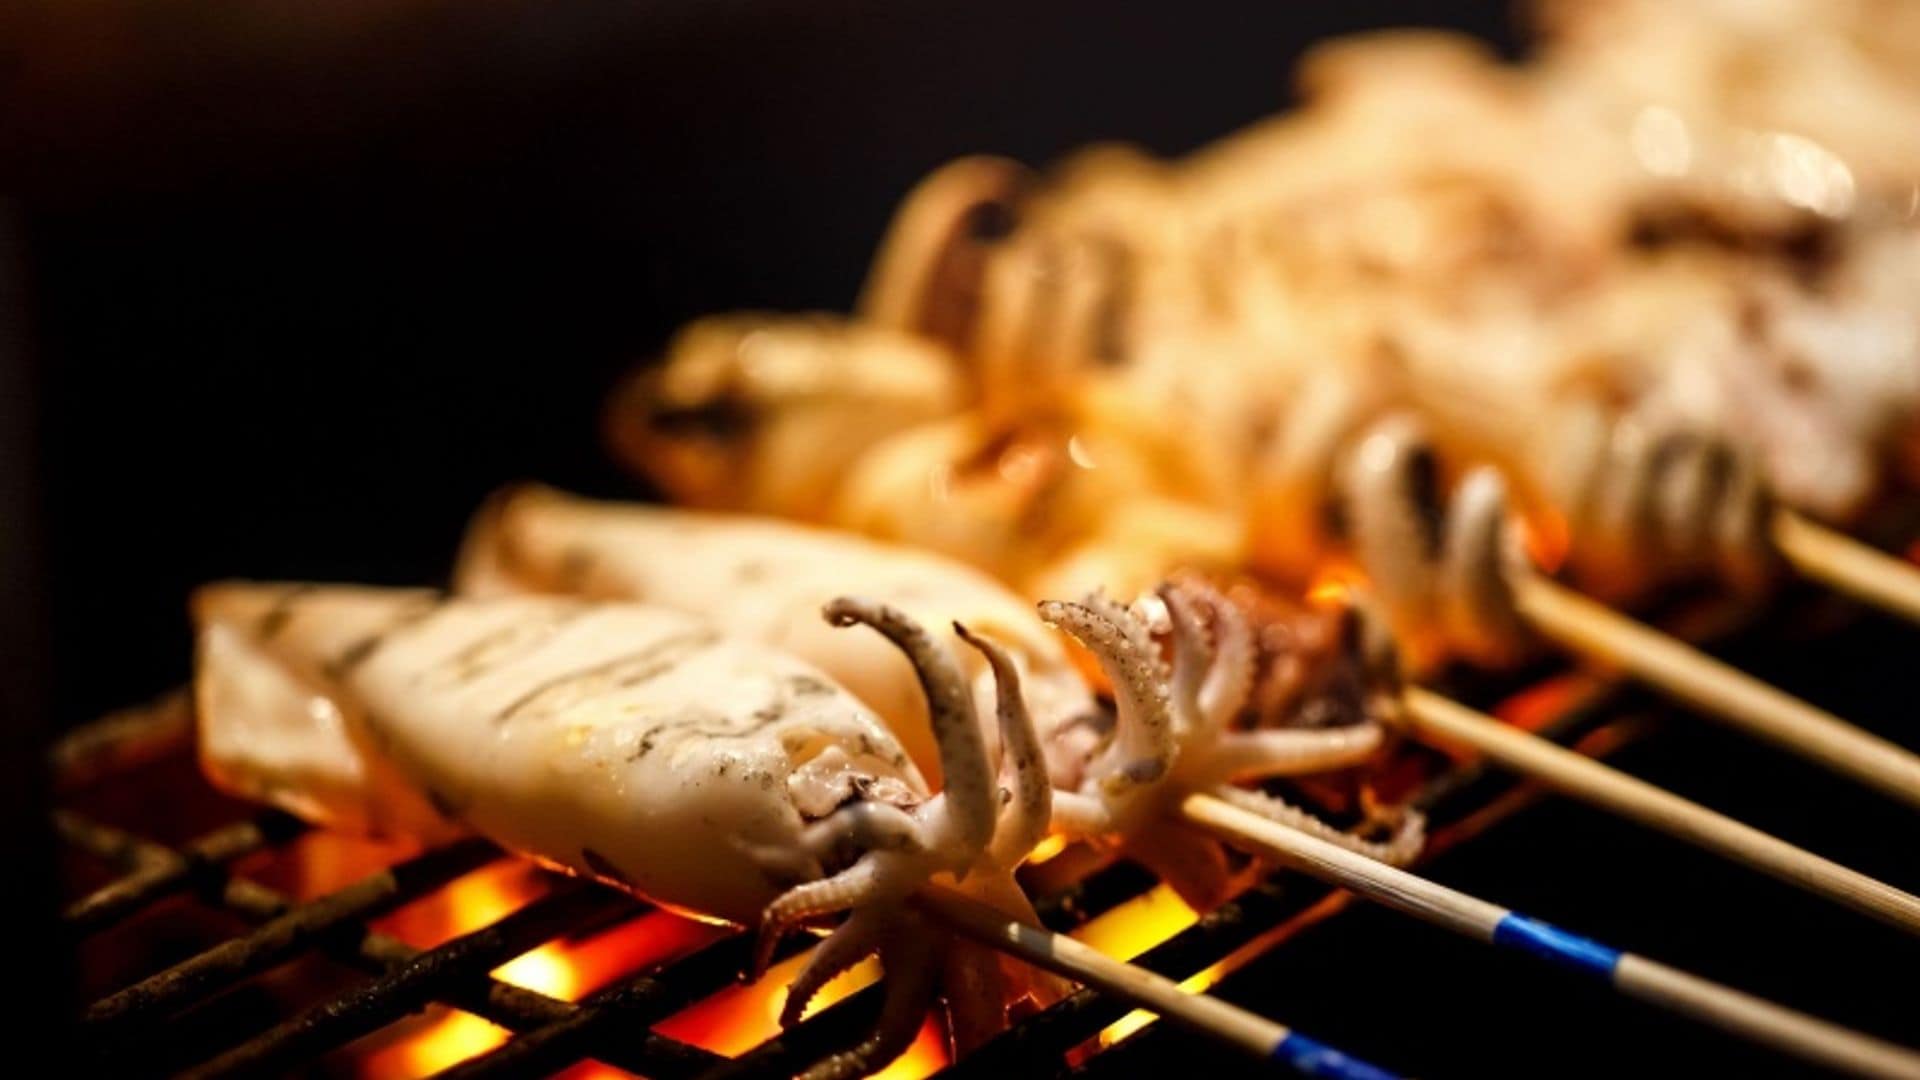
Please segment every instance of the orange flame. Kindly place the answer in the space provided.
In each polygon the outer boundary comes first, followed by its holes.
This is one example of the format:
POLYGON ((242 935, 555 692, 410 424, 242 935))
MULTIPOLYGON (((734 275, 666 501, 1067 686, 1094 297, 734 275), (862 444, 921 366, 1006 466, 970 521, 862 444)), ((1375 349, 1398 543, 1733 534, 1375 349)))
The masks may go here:
POLYGON ((1567 713, 1578 701, 1595 693, 1600 685, 1599 679, 1593 675, 1575 671, 1548 677, 1509 696, 1497 704, 1492 711, 1498 718, 1523 730, 1533 732, 1567 713))
POLYGON ((1525 520, 1521 532, 1524 549, 1531 560, 1543 573, 1554 574, 1564 563, 1571 548, 1571 532, 1565 517, 1553 511, 1544 509, 1525 520))
MULTIPOLYGON (((730 988, 692 1006, 656 1026, 658 1032, 728 1056, 740 1055, 779 1033, 778 1016, 785 1003, 787 988, 807 958, 802 954, 774 966, 760 980, 730 988)), ((1199 916, 1163 884, 1094 918, 1071 933, 1075 937, 1110 955, 1129 960, 1193 924, 1199 916)), ((930 1018, 908 1053, 877 1075, 888 1080, 917 1080, 943 1068, 948 1062, 941 1024, 930 1018)), ((871 984, 880 974, 877 962, 869 960, 829 983, 806 1011, 808 1017, 871 984)))
POLYGON ((1351 603, 1354 595, 1365 590, 1367 583, 1364 574, 1355 567, 1344 565, 1334 565, 1323 570, 1306 589, 1305 598, 1310 605, 1321 608, 1342 607, 1351 603))
MULTIPOLYGON (((730 931, 661 911, 651 911, 609 929, 580 938, 550 942, 494 969, 495 978, 562 1000, 577 1001, 621 977, 656 968, 707 944, 730 931)), ((551 879, 527 863, 506 858, 459 878, 445 887, 372 922, 372 929, 426 950, 490 925, 546 893, 551 879)), ((805 955, 783 961, 758 980, 726 989, 655 1025, 658 1032, 727 1056, 737 1056, 778 1034, 778 1017, 792 979, 806 959, 805 955)), ((354 1055, 354 1074, 379 1080, 438 1072, 503 1044, 512 1034, 478 1015, 439 1006, 354 1055)), ((1087 922, 1073 936, 1111 955, 1130 959, 1193 924, 1197 915, 1163 884, 1087 922)), ((282 861, 283 876, 306 895, 331 891, 390 863, 396 854, 389 848, 318 832, 303 837, 298 859, 282 861)), ((908 1052, 878 1075, 886 1080, 920 1080, 949 1064, 944 1028, 937 1017, 929 1017, 908 1052)), ((878 963, 868 960, 829 984, 808 1008, 809 1016, 872 984, 880 975, 878 963)), ((629 1074, 589 1060, 564 1071, 565 1080, 607 1080, 629 1074)), ((1201 989, 1227 969, 1216 966, 1188 981, 1201 989)), ((1144 1016, 1120 1022, 1139 1026, 1144 1016)), ((1049 856, 1065 845, 1050 845, 1049 856)))
POLYGON ((1117 959, 1130 960, 1194 924, 1199 916, 1165 884, 1159 885, 1097 916, 1070 932, 1071 936, 1117 959))
MULTIPOLYGON (((1204 993, 1221 980, 1301 931, 1331 917, 1347 907, 1353 898, 1352 894, 1337 890, 1307 909, 1252 938, 1215 963, 1179 983, 1181 989, 1189 993, 1204 993)), ((1113 1046, 1158 1020, 1157 1014, 1144 1010, 1134 1010, 1101 1031, 1097 1037, 1100 1048, 1113 1046)))
MULTIPOLYGON (((583 939, 551 942, 495 968, 492 974, 503 981, 562 1000, 577 1001, 624 974, 650 969, 700 947, 726 932, 662 911, 654 911, 583 939)), ((496 922, 547 891, 547 880, 529 864, 505 859, 464 876, 443 889, 376 922, 374 928, 420 948, 429 948, 496 922)), ((365 1055, 357 1065, 362 1077, 416 1076, 438 1071, 499 1046, 510 1033, 478 1016, 454 1009, 437 1009, 404 1038, 365 1055)), ((589 1061, 566 1072, 570 1080, 598 1080, 627 1073, 589 1061)))

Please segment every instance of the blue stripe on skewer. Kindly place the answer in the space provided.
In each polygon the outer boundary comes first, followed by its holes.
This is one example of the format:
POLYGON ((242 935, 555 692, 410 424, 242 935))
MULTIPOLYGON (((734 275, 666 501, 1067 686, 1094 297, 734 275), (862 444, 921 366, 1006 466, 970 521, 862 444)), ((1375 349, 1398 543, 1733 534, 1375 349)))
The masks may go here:
POLYGON ((1492 939, 1494 944, 1519 950, 1575 970, 1595 975, 1609 982, 1622 956, 1620 951, 1515 912, 1509 912, 1496 924, 1492 939))
POLYGON ((1398 1074, 1391 1073, 1357 1059, 1296 1032, 1289 1032, 1275 1047, 1270 1056, 1275 1060, 1287 1064, 1303 1075, 1330 1078, 1334 1080, 1399 1080, 1398 1074))

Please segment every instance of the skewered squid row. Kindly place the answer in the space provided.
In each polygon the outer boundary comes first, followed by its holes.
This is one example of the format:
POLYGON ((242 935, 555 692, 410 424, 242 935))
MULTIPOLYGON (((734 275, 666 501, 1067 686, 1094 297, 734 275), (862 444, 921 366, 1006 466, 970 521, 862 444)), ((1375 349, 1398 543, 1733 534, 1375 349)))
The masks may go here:
MULTIPOLYGON (((1193 475, 1134 466, 1153 455, 1140 444, 1173 445, 1175 432, 1144 418, 1087 409, 1070 419, 1057 415, 1028 421, 1000 436, 977 411, 875 440, 843 478, 837 500, 815 505, 815 517, 880 538, 945 554, 990 571, 1031 596, 1074 595, 1106 585, 1123 594, 1141 591, 1181 569, 1278 571, 1303 584, 1340 551, 1359 561, 1380 588, 1383 611, 1413 666, 1421 667, 1445 648, 1489 660, 1509 659, 1523 649, 1504 581, 1514 552, 1506 484, 1491 467, 1472 470, 1451 500, 1444 500, 1439 466, 1419 426, 1401 418, 1368 431, 1344 414, 1330 423, 1322 394, 1301 400, 1302 423, 1279 426, 1273 455, 1291 466, 1277 475, 1262 472, 1240 489, 1224 478, 1206 503, 1195 497, 1208 487, 1193 475)), ((1185 465, 1210 451, 1204 444, 1158 456, 1185 465)), ((740 453, 758 455, 751 433, 741 433, 740 453)), ((1750 492, 1742 503, 1756 516, 1761 502, 1750 492)))
POLYGON ((812 1077, 863 1076, 905 1050, 943 981, 956 1042, 970 1046, 1003 1026, 1005 1005, 1052 984, 974 945, 950 940, 905 904, 909 893, 930 880, 955 884, 1017 918, 1034 918, 1010 873, 1047 827, 1049 790, 1032 733, 1018 709, 1004 710, 1005 803, 962 677, 949 651, 893 607, 842 597, 824 607, 834 625, 867 624, 905 655, 924 694, 946 781, 935 795, 880 718, 815 667, 775 650, 726 636, 712 624, 664 608, 549 597, 454 598, 418 590, 229 583, 202 588, 193 601, 199 632, 195 686, 204 770, 221 787, 323 824, 430 843, 473 832, 553 868, 602 881, 695 917, 761 927, 761 958, 785 929, 835 912, 851 913, 812 955, 790 991, 782 1021, 791 1023, 826 981, 876 951, 887 969, 887 999, 877 1028, 862 1044, 815 1067, 812 1077))
MULTIPOLYGON (((1400 38, 1335 48, 1308 66, 1313 106, 1174 167, 1116 150, 1096 151, 1043 186, 1008 164, 968 159, 934 176, 903 206, 863 302, 872 334, 937 334, 978 383, 967 409, 912 429, 842 433, 869 445, 811 516, 959 555, 1041 596, 1071 591, 1080 581, 1147 581, 1180 564, 1248 565, 1299 579, 1342 556, 1362 563, 1416 662, 1452 651, 1498 661, 1524 647, 1499 585, 1512 542, 1499 522, 1510 499, 1589 588, 1625 596, 1672 577, 1708 573, 1746 588, 1767 579, 1769 496, 1837 518, 1858 514, 1911 434, 1920 391, 1920 236, 1859 206, 1822 203, 1815 181, 1839 183, 1819 148, 1776 139, 1760 165, 1706 153, 1718 129, 1704 119, 1684 131, 1703 159, 1677 171, 1657 159, 1663 112, 1622 137, 1608 108, 1566 90, 1560 69, 1511 71, 1451 42, 1400 38), (1434 448, 1453 462, 1491 460, 1501 471, 1445 469, 1434 448), (990 236, 963 227, 985 219, 1017 224, 990 236)), ((700 487, 656 464, 651 473, 676 494, 700 487)), ((736 446, 756 445, 749 426, 732 432, 736 446)))
POLYGON ((974 708, 984 731, 1033 724, 1053 787, 1052 828, 1065 836, 1106 841, 1153 869, 1196 908, 1219 903, 1236 879, 1220 842, 1175 821, 1174 807, 1190 792, 1205 791, 1384 861, 1404 863, 1418 853, 1423 833, 1419 815, 1401 812, 1381 840, 1345 833, 1276 796, 1235 783, 1331 771, 1365 762, 1381 747, 1393 672, 1356 617, 1303 614, 1291 626, 1252 626, 1244 610, 1195 579, 1162 586, 1151 606, 1124 606, 1097 593, 1080 602, 1045 601, 1036 611, 981 573, 938 556, 792 523, 582 500, 535 487, 498 495, 471 531, 457 577, 461 588, 478 592, 559 592, 639 600, 726 621, 732 631, 802 657, 869 702, 912 747, 925 720, 908 665, 852 639, 813 631, 809 615, 851 574, 865 591, 930 627, 953 626, 953 651, 974 656, 974 708), (1116 714, 1107 717, 1047 624, 1067 633, 1088 650, 1115 692, 1116 714))

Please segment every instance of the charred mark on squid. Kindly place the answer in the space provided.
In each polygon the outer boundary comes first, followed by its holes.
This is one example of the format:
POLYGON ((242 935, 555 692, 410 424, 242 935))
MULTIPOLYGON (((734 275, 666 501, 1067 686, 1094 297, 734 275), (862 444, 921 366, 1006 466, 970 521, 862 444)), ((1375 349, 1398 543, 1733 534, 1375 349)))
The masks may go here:
POLYGON ((733 396, 721 396, 709 401, 694 405, 661 407, 652 412, 649 418, 651 426, 663 434, 704 438, 723 443, 738 439, 753 432, 758 420, 757 411, 743 399, 733 396))
POLYGON ((289 587, 279 595, 268 609, 261 616, 255 628, 255 637, 262 642, 270 641, 284 630, 296 612, 302 599, 316 591, 316 586, 309 584, 300 584, 289 587))
POLYGON ((379 629, 352 643, 324 665, 323 671, 331 679, 340 680, 369 659, 391 638, 419 625, 444 608, 450 599, 443 594, 435 593, 420 601, 405 607, 379 629))
POLYGON ((545 680, 522 695, 493 717, 496 724, 508 722, 522 715, 549 712, 588 700, 605 692, 640 685, 670 670, 688 657, 720 640, 716 631, 703 629, 671 636, 642 649, 545 680))
POLYGON ((830 695, 836 692, 836 688, 830 683, 815 676, 802 674, 790 677, 787 683, 788 689, 797 697, 813 697, 830 695))
POLYGON ((1705 248, 1780 260, 1805 284, 1815 284, 1844 254, 1845 234, 1835 223, 1813 217, 1770 228, 1734 220, 1703 207, 1683 204, 1679 206, 1645 206, 1637 208, 1628 221, 1625 240, 1629 246, 1642 251, 1657 252, 1676 249, 1705 248))
POLYGON ((454 822, 460 821, 470 800, 460 800, 435 787, 426 787, 425 795, 430 805, 441 817, 454 822))
POLYGON ((482 634, 441 661, 434 670, 450 670, 450 685, 458 686, 470 682, 517 660, 543 645, 562 629, 592 610, 589 605, 576 605, 564 609, 548 618, 533 622, 517 621, 499 629, 482 634))
POLYGON ((1117 368, 1123 365, 1128 355, 1125 321, 1133 302, 1137 274, 1128 248, 1109 237, 1102 234, 1096 247, 1109 285, 1099 296, 1092 324, 1093 328, 1090 350, 1094 361, 1102 367, 1117 368))
POLYGON ((1668 433, 1658 440, 1651 454, 1649 471, 1659 477, 1663 477, 1691 453, 1703 444, 1701 437, 1694 432, 1682 430, 1668 433))
POLYGON ((691 738, 716 739, 743 739, 752 737, 769 727, 785 720, 788 715, 783 703, 775 703, 757 710, 745 719, 733 720, 707 712, 693 712, 674 718, 657 722, 641 732, 634 751, 629 757, 630 761, 637 761, 655 750, 661 743, 663 736, 670 735, 679 740, 691 738))
POLYGON ((596 556, 593 550, 584 544, 576 544, 567 546, 561 553, 556 575, 560 588, 568 592, 580 591, 595 568, 596 556))
POLYGON ((1442 544, 1444 520, 1438 459, 1431 448, 1423 442, 1411 450, 1407 459, 1405 475, 1406 490, 1420 527, 1420 537, 1424 554, 1429 560, 1438 559, 1442 544))
POLYGON ((582 859, 596 876, 630 887, 633 884, 629 877, 604 855, 590 847, 582 847, 581 852, 582 859))

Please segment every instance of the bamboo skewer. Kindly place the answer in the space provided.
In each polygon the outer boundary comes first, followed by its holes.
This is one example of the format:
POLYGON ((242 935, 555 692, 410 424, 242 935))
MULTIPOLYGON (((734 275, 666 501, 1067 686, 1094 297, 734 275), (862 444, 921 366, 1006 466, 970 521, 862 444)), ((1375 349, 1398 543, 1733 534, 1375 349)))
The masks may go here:
POLYGON ((1401 720, 1421 740, 1469 747, 1503 767, 1532 778, 1574 798, 1702 848, 1907 931, 1920 935, 1920 898, 1821 857, 1663 789, 1426 690, 1409 687, 1401 720))
POLYGON ((1367 1064, 1286 1027, 1206 994, 1185 992, 1172 980, 1110 957, 1077 940, 1013 920, 976 901, 946 889, 928 886, 915 895, 915 904, 973 940, 1099 990, 1258 1058, 1289 1065, 1302 1074, 1348 1080, 1392 1080, 1397 1075, 1367 1064))
POLYGON ((1920 567, 1884 553, 1795 512, 1781 508, 1771 517, 1770 532, 1775 548, 1801 574, 1835 588, 1864 602, 1920 624, 1920 567))
POLYGON ((1703 712, 1920 809, 1920 755, 1853 726, 1838 717, 1779 690, 1680 641, 1626 617, 1533 571, 1522 571, 1512 578, 1517 611, 1540 633, 1582 654, 1618 667, 1703 712))
POLYGON ((1634 954, 1617 950, 1283 826, 1207 795, 1191 795, 1181 805, 1184 818, 1249 850, 1276 858, 1315 877, 1441 927, 1501 947, 1528 953, 1604 980, 1623 993, 1819 1064, 1864 1076, 1920 1080, 1920 1053, 1792 1010, 1634 954))

